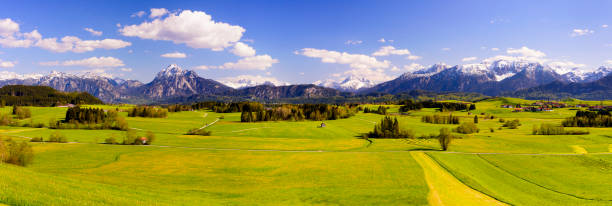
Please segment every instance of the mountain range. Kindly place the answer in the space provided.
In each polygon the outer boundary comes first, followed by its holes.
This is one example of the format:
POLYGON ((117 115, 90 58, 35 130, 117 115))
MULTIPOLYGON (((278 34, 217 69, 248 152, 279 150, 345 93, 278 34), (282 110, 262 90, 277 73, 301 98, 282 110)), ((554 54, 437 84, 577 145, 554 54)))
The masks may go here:
POLYGON ((201 77, 195 71, 181 69, 178 65, 172 64, 160 71, 152 81, 146 84, 135 80, 126 80, 92 73, 74 74, 53 71, 47 75, 34 74, 30 75, 21 75, 10 72, 0 72, 0 85, 34 85, 49 86, 61 91, 71 92, 76 91, 87 92, 108 103, 127 102, 159 102, 170 99, 181 101, 188 99, 192 100, 213 97, 228 97, 246 100, 268 100, 290 98, 320 98, 341 96, 346 97, 376 93, 398 94, 416 90, 423 90, 435 92, 474 92, 494 96, 501 95, 534 98, 544 95, 550 96, 556 93, 564 93, 563 97, 580 97, 595 99, 612 99, 612 90, 611 83, 612 67, 601 67, 591 72, 582 72, 576 69, 561 74, 551 67, 537 62, 496 60, 496 61, 451 66, 444 64, 437 64, 417 71, 404 73, 395 79, 377 84, 373 81, 363 77, 350 76, 340 81, 318 81, 313 84, 293 85, 263 78, 259 80, 245 79, 239 77, 223 83, 218 81, 201 77))

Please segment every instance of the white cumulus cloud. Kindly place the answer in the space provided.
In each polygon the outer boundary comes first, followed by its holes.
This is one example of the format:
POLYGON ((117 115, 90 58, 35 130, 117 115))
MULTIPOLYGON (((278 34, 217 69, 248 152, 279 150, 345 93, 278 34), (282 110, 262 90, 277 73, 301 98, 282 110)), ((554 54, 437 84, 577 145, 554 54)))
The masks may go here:
POLYGON ((573 29, 572 33, 569 35, 573 37, 588 35, 589 34, 593 34, 594 32, 593 30, 585 29, 573 29))
POLYGON ((227 62, 222 65, 218 66, 213 66, 205 65, 197 66, 196 69, 225 69, 248 70, 265 70, 270 67, 274 64, 279 62, 278 59, 274 59, 268 55, 259 55, 255 56, 245 57, 240 59, 236 62, 227 62))
POLYGON ((145 15, 147 13, 144 11, 139 11, 131 15, 131 17, 141 17, 145 15))
POLYGON ((396 49, 395 47, 391 46, 383 46, 377 51, 371 54, 374 56, 381 56, 398 55, 409 55, 412 53, 407 49, 396 49))
POLYGON ((11 19, 9 18, 5 19, 0 19, 0 36, 5 37, 11 36, 15 33, 19 32, 19 24, 18 24, 11 19))
POLYGON ((407 72, 412 72, 420 70, 426 67, 423 66, 423 65, 415 63, 411 63, 413 64, 405 65, 403 66, 404 70, 409 71, 407 72))
POLYGON ((150 8, 150 13, 149 18, 153 18, 160 17, 168 13, 168 10, 164 8, 152 8, 151 10, 150 8))
POLYGON ((158 18, 148 22, 146 21, 140 24, 134 25, 126 25, 119 30, 123 36, 138 37, 144 39, 172 41, 177 44, 185 44, 190 47, 195 48, 207 48, 216 51, 220 51, 240 40, 245 30, 242 26, 231 25, 227 23, 213 21, 211 16, 201 11, 184 10, 178 14, 172 13, 164 18, 158 18))
POLYGON ((373 57, 367 55, 359 54, 352 54, 344 52, 331 51, 323 49, 305 48, 295 52, 297 54, 313 58, 320 58, 323 63, 329 63, 346 64, 355 69, 381 68, 387 68, 391 65, 389 61, 380 61, 373 57))
POLYGON ((126 47, 131 45, 132 43, 117 39, 89 40, 81 40, 80 38, 73 36, 66 36, 58 40, 58 38, 44 38, 36 29, 28 33, 23 33, 19 32, 19 24, 15 27, 12 20, 8 19, 0 19, 0 43, 3 47, 18 48, 26 48, 34 46, 47 50, 55 52, 65 52, 69 51, 77 53, 92 51, 96 49, 117 49, 126 47))
POLYGON ((361 44, 364 42, 360 40, 348 40, 344 43, 348 45, 354 45, 361 44))
POLYGON ((237 42, 231 51, 234 54, 241 57, 254 56, 256 53, 255 49, 254 49, 248 45, 241 42, 237 42))
POLYGON ((173 52, 171 53, 166 53, 161 55, 161 57, 170 58, 186 58, 187 55, 185 53, 177 52, 173 52))
POLYGON ((14 67, 17 62, 13 61, 3 61, 1 58, 0 60, 0 68, 10 68, 14 67))
POLYGON ((80 67, 99 68, 117 67, 124 66, 124 63, 119 59, 112 57, 92 57, 88 58, 79 60, 70 60, 59 62, 61 61, 43 62, 39 63, 40 65, 45 66, 76 66, 80 67))
POLYGON ((461 59, 463 60, 461 61, 466 62, 473 61, 477 60, 477 57, 466 57, 461 59))
POLYGON ((84 30, 89 32, 93 35, 96 36, 100 36, 104 33, 101 31, 97 31, 91 28, 84 28, 84 30))
POLYGON ((522 47, 518 49, 511 48, 507 49, 507 53, 510 54, 523 56, 530 57, 542 57, 546 56, 546 54, 540 51, 533 49, 531 49, 525 46, 522 47))

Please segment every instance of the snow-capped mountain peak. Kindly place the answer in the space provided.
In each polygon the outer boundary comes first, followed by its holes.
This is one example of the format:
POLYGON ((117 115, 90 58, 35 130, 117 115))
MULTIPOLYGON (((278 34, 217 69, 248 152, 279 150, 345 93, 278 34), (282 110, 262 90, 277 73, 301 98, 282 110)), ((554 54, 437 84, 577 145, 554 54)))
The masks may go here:
POLYGON ((344 79, 337 80, 329 79, 321 81, 321 80, 314 82, 313 84, 320 86, 326 87, 333 88, 343 91, 349 91, 353 92, 359 90, 359 89, 368 88, 375 86, 377 83, 364 77, 358 77, 354 75, 350 75, 344 79))
POLYGON ((236 89, 261 85, 282 86, 290 85, 289 83, 280 81, 275 78, 271 77, 266 77, 258 75, 257 76, 245 75, 241 75, 239 76, 220 79, 219 82, 220 82, 228 86, 236 89))
POLYGON ((157 75, 157 77, 167 77, 184 75, 189 71, 185 70, 184 70, 177 65, 176 64, 172 64, 167 67, 161 70, 157 75))

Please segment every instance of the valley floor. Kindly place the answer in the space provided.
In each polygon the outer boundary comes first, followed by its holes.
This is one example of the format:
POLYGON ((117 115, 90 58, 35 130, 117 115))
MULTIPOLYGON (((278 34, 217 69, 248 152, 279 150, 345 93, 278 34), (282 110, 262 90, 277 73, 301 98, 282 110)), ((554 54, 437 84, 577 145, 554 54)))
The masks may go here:
MULTIPOLYGON (((326 128, 316 128, 320 121, 240 123, 240 113, 220 114, 208 111, 170 113, 166 119, 128 117, 129 126, 142 131, 153 131, 158 138, 151 146, 100 145, 109 136, 123 137, 123 132, 112 130, 59 130, 72 143, 32 143, 35 153, 34 163, 25 168, 0 163, 0 203, 11 205, 317 205, 559 205, 612 205, 612 128, 589 128, 590 135, 531 136, 531 126, 545 122, 558 123, 575 112, 565 109, 549 113, 512 113, 497 106, 500 102, 482 102, 477 105, 477 113, 486 112, 505 119, 520 119, 522 125, 517 129, 497 129, 502 125, 497 119, 480 121, 478 125, 482 132, 453 140, 448 152, 440 152, 437 140, 419 140, 375 139, 369 142, 359 138, 361 134, 370 131, 383 115, 360 113, 348 119, 326 121, 326 128), (212 136, 183 135, 187 130, 206 126, 206 130, 212 131, 212 136)), ((407 115, 397 116, 403 128, 410 128, 417 134, 437 134, 440 128, 457 126, 422 123, 419 116, 434 113, 433 109, 424 109, 407 115)), ((44 128, 0 127, 0 136, 23 140, 33 137, 48 137, 54 130, 44 128)), ((36 108, 31 108, 34 121, 46 122, 49 117, 63 118, 65 108, 36 108)), ((464 112, 454 112, 465 121, 470 121, 473 117, 464 112)))

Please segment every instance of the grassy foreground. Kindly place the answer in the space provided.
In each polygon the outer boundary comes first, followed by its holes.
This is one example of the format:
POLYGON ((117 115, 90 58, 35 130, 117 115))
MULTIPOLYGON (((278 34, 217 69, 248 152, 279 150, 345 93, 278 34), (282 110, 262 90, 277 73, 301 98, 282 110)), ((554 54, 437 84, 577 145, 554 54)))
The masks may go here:
MULTIPOLYGON (((122 137, 124 132, 113 130, 52 130, 46 128, 0 127, 0 137, 21 141, 33 137, 47 138, 51 133, 58 131, 65 135, 70 143, 31 143, 35 153, 34 163, 25 168, 0 163, 0 203, 11 205, 294 205, 419 205, 436 204, 429 195, 441 185, 455 185, 446 191, 437 190, 443 204, 464 203, 471 205, 489 205, 495 203, 518 205, 612 205, 612 182, 612 128, 588 128, 589 135, 531 135, 532 126, 544 123, 560 124, 563 119, 574 114, 576 110, 556 109, 552 112, 516 113, 498 106, 510 102, 531 103, 524 100, 506 99, 478 102, 476 112, 495 115, 497 119, 480 119, 478 126, 480 133, 466 135, 453 133, 462 138, 453 140, 448 152, 440 152, 438 143, 434 140, 409 141, 392 139, 374 139, 369 142, 358 137, 371 130, 383 115, 360 113, 348 119, 326 121, 326 128, 317 128, 319 121, 240 123, 240 113, 219 114, 209 111, 192 111, 169 113, 167 118, 151 118, 127 117, 129 125, 141 134, 147 131, 153 131, 158 139, 151 146, 101 145, 107 137, 122 137), (186 131, 212 122, 222 116, 220 120, 206 129, 212 132, 212 136, 185 135, 186 131), (508 120, 519 119, 522 125, 516 129, 502 128, 498 118, 508 120), (419 151, 416 157, 413 151, 419 151)), ((457 125, 432 124, 420 122, 421 116, 437 113, 432 109, 424 109, 405 115, 396 115, 402 128, 410 129, 417 134, 437 134, 440 128, 453 128, 457 125)), ((67 109, 31 107, 32 121, 47 124, 50 117, 61 119, 67 109)), ((453 112, 462 122, 473 121, 473 116, 463 112, 453 112)), ((396 112, 399 106, 391 106, 389 112, 396 112)), ((92 105, 92 107, 115 108, 107 105, 102 106, 92 105)), ((4 107, 1 112, 10 112, 10 107, 4 107)))

